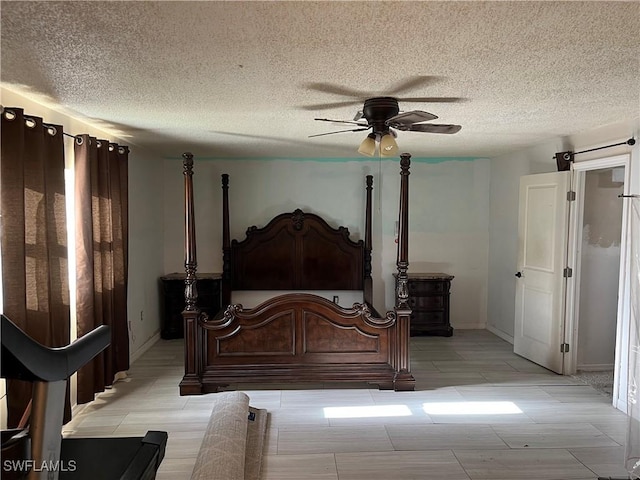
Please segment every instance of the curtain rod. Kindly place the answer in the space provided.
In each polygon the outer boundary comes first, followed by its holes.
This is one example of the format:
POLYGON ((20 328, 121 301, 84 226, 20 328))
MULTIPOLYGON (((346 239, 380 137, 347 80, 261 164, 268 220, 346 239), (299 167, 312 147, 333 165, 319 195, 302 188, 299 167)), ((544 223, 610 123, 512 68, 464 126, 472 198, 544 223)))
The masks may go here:
POLYGON ((581 151, 579 152, 575 152, 574 155, 595 151, 607 148, 609 148, 617 146, 625 145, 633 146, 636 142, 634 138, 633 137, 623 142, 618 143, 590 149, 581 151))
MULTIPOLYGON (((50 124, 43 121, 42 122, 43 129, 44 127, 50 135, 55 136, 57 132, 56 125, 50 124)), ((67 137, 72 138, 81 146, 83 140, 80 135, 75 135, 67 133, 62 130, 62 134, 67 137)), ((15 112, 12 111, 11 108, 7 108, 0 104, 0 114, 4 115, 5 113, 9 113, 15 117, 15 112)), ((125 152, 125 147, 118 144, 107 141, 110 148, 118 146, 118 152, 122 154, 125 152)), ((30 121, 35 124, 34 116, 33 116, 24 113, 23 117, 26 122, 30 121)), ((102 145, 98 141, 98 146, 102 145)), ((13 118, 6 117, 10 120, 13 118)))
POLYGON ((573 156, 576 155, 586 153, 617 146, 626 145, 632 146, 636 144, 636 140, 632 137, 625 141, 617 143, 594 148, 581 151, 577 152, 568 151, 560 152, 556 153, 553 158, 557 160, 560 155, 560 159, 566 162, 570 162, 573 161, 573 156))
MULTIPOLYGON (((120 145, 109 141, 106 141, 109 147, 110 151, 118 147, 118 152, 121 154, 125 153, 125 146, 120 145)), ((70 138, 73 138, 78 145, 82 145, 83 141, 84 141, 81 135, 75 135, 67 133, 63 131, 62 132, 63 135, 70 138)), ((51 135, 55 135, 56 131, 56 125, 47 124, 43 122, 43 127, 47 129, 52 129, 48 131, 51 135), (53 130, 53 133, 50 131, 53 130)), ((99 149, 103 143, 98 138, 97 143, 99 149)))

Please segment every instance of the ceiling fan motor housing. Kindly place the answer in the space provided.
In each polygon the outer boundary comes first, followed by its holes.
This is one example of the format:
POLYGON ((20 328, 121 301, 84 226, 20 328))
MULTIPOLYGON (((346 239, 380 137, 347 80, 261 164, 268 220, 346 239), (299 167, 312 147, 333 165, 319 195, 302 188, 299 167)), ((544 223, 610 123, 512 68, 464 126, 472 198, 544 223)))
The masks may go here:
POLYGON ((390 97, 376 97, 365 100, 363 111, 363 116, 369 124, 373 126, 373 132, 376 133, 389 131, 389 127, 385 122, 399 113, 399 108, 397 99, 390 97))

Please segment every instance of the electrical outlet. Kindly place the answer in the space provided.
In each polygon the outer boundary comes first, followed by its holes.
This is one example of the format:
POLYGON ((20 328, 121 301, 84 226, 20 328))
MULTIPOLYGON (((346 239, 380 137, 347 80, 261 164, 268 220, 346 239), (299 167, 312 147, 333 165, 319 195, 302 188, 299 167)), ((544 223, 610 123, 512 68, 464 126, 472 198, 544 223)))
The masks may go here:
POLYGON ((333 296, 333 303, 338 304, 339 302, 339 296, 333 296))

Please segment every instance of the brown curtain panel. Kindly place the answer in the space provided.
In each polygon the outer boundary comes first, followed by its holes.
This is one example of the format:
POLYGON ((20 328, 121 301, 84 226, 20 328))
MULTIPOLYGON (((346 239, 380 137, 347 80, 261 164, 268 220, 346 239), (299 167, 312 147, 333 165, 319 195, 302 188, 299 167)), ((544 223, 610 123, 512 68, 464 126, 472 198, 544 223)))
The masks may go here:
MULTIPOLYGON (((57 347, 68 345, 70 339, 70 323, 67 239, 64 172, 64 147, 62 126, 44 125, 41 118, 26 116, 20 108, 4 108, 1 121, 0 192, 0 206, 2 218, 1 241, 2 263, 3 313, 31 337, 46 346, 57 347)), ((31 383, 9 379, 7 386, 8 427, 12 428, 17 425, 31 397, 31 383)), ((70 406, 67 395, 65 421, 70 420, 70 406)))
POLYGON ((128 218, 128 148, 86 135, 77 136, 74 149, 75 157, 75 193, 77 285, 77 319, 78 337, 101 325, 109 325, 112 331, 111 346, 78 372, 77 389, 77 400, 79 404, 92 401, 97 393, 113 383, 116 373, 129 369, 129 348, 127 310, 128 218))

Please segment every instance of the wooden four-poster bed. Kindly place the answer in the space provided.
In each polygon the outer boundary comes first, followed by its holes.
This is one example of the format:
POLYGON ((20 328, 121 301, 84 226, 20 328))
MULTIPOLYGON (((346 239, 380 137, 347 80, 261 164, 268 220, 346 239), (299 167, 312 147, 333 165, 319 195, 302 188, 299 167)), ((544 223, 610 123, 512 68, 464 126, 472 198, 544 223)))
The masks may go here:
POLYGON ((222 310, 212 319, 197 307, 197 269, 194 212, 193 177, 193 155, 186 152, 183 156, 185 191, 185 309, 183 313, 185 342, 185 373, 180 385, 180 395, 188 395, 215 392, 229 385, 243 383, 286 383, 367 382, 381 389, 414 390, 415 381, 410 371, 409 352, 410 310, 407 291, 408 245, 408 184, 410 154, 402 154, 400 164, 400 193, 396 299, 395 308, 381 318, 372 305, 372 279, 371 274, 372 176, 366 176, 366 220, 364 241, 352 241, 346 227, 333 228, 320 216, 298 210, 277 215, 263 227, 249 226, 244 241, 230 240, 229 217, 229 176, 222 175, 223 241, 222 310), (269 299, 254 308, 232 303, 232 292, 241 290, 326 291, 349 290, 362 291, 363 302, 344 308, 318 295, 306 293, 285 293, 269 299))

